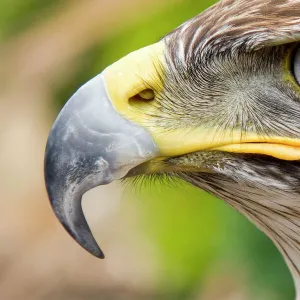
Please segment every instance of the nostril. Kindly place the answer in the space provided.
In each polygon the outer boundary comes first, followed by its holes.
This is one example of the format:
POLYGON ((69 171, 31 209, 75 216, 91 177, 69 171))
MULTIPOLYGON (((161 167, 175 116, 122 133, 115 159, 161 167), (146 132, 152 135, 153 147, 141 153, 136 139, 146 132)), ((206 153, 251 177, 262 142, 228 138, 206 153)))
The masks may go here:
POLYGON ((155 96, 154 91, 151 89, 146 89, 142 91, 138 94, 138 95, 145 100, 153 100, 155 96))
POLYGON ((151 89, 146 89, 129 98, 129 104, 134 106, 149 102, 150 101, 154 100, 155 96, 155 94, 153 90, 151 89))

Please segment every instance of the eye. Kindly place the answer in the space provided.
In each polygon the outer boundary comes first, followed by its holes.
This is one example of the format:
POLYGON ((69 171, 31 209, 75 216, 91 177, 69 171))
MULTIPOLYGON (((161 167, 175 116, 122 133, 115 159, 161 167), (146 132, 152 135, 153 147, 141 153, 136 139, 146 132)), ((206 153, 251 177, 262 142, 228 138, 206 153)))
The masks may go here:
POLYGON ((153 90, 151 89, 146 89, 142 91, 135 95, 129 99, 129 104, 133 106, 138 107, 149 104, 149 101, 153 101, 155 97, 155 94, 153 90))
POLYGON ((294 76, 298 84, 300 85, 300 47, 298 47, 295 52, 293 61, 292 62, 292 68, 294 76))

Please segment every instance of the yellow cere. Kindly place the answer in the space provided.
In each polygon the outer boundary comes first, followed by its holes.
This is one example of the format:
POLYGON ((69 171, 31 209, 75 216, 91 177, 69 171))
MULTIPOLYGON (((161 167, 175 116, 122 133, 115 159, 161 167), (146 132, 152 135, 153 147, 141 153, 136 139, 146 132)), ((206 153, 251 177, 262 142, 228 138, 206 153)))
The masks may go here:
POLYGON ((162 41, 138 50, 131 53, 121 59, 108 67, 102 72, 105 79, 107 90, 113 105, 118 112, 129 120, 134 121, 141 125, 146 123, 147 114, 151 111, 151 106, 149 105, 145 111, 139 111, 132 106, 130 102, 130 98, 139 94, 143 95, 145 89, 149 88, 148 84, 156 87, 156 93, 160 92, 157 88, 162 88, 163 82, 158 82, 163 76, 163 74, 158 74, 159 69, 164 60, 164 52, 165 46, 162 41))
POLYGON ((255 134, 244 134, 239 131, 220 132, 212 128, 208 129, 201 128, 171 129, 167 130, 157 127, 151 120, 151 115, 155 114, 155 106, 145 104, 138 109, 131 104, 130 98, 138 94, 140 94, 144 100, 151 99, 153 94, 145 92, 149 86, 157 86, 154 95, 160 93, 164 83, 159 81, 164 80, 164 74, 158 74, 160 67, 164 65, 165 56, 164 55, 165 46, 163 42, 159 42, 131 53, 120 60, 113 64, 103 71, 103 75, 106 83, 107 90, 113 105, 117 111, 127 119, 147 129, 159 150, 162 157, 171 156, 177 156, 199 151, 210 150, 216 150, 239 153, 248 153, 269 155, 284 160, 300 160, 300 139, 293 139, 281 137, 261 137, 255 134))

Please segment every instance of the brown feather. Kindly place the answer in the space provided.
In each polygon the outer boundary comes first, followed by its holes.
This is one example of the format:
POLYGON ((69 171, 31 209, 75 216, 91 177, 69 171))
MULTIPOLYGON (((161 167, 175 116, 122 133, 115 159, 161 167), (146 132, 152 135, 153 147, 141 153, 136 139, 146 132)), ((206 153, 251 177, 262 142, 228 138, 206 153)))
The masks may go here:
POLYGON ((176 41, 177 45, 172 45, 181 51, 181 58, 191 58, 199 55, 202 57, 209 53, 228 51, 235 51, 242 47, 244 50, 249 51, 267 46, 272 46, 296 41, 300 40, 300 0, 229 0, 224 0, 219 2, 202 13, 180 26, 167 36, 171 38, 173 42, 176 41))

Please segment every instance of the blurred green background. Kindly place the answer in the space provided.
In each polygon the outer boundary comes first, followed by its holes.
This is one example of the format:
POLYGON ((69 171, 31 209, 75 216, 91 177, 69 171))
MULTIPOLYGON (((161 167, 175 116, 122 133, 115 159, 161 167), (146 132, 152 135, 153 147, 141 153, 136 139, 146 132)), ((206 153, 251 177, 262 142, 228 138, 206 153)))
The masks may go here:
POLYGON ((194 0, 161 1, 49 0, 0 0, 1 105, 1 129, 2 147, 0 157, 3 173, 1 178, 3 194, 1 208, 2 230, 0 234, 1 246, 0 299, 125 299, 204 300, 226 299, 231 300, 262 299, 282 300, 293 299, 294 293, 293 282, 281 256, 271 241, 240 215, 221 201, 190 186, 180 183, 175 185, 155 183, 144 184, 137 193, 123 193, 121 185, 97 189, 87 202, 86 213, 94 231, 106 253, 107 259, 103 262, 92 258, 75 244, 54 219, 44 191, 42 165, 44 147, 51 124, 59 110, 76 89, 107 66, 128 53, 156 41, 186 20, 196 15, 215 2, 194 0), (93 209, 97 203, 99 210, 93 209))

